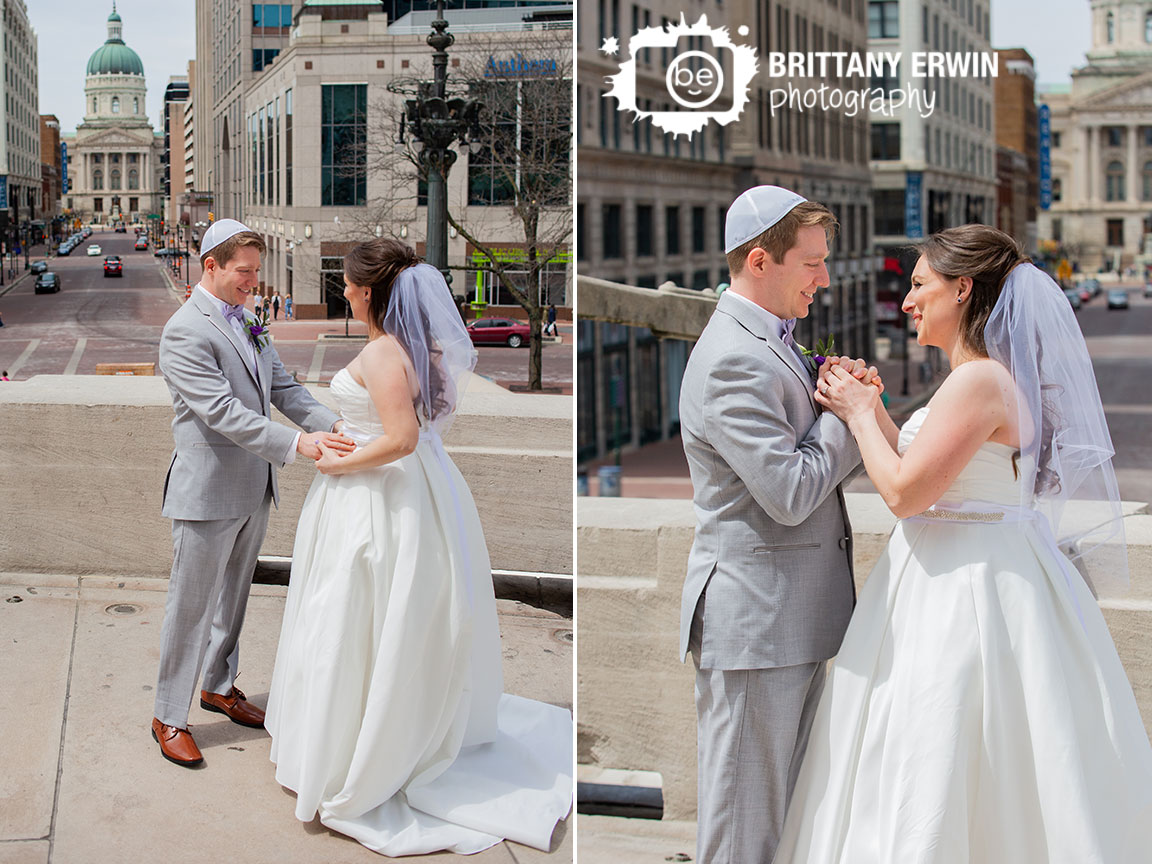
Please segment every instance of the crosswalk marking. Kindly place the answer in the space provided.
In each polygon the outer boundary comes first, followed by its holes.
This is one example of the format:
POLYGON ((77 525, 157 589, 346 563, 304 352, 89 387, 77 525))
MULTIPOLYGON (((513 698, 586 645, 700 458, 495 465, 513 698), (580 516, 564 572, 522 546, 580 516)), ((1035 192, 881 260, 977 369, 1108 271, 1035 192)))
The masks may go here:
POLYGON ((323 341, 317 341, 310 368, 307 375, 307 381, 311 382, 315 382, 319 381, 326 349, 326 343, 323 341))
POLYGON ((24 350, 13 363, 8 368, 9 377, 15 377, 16 374, 28 360, 40 344, 41 340, 37 338, 31 340, 24 350))
POLYGON ((87 337, 81 337, 77 342, 71 357, 63 373, 65 375, 74 375, 79 364, 82 355, 86 347, 87 337))

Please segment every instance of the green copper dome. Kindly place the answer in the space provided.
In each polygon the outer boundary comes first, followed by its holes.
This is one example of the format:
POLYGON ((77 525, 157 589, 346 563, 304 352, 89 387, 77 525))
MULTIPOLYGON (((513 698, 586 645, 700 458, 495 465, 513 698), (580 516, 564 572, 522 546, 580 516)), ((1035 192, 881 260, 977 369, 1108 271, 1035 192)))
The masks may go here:
POLYGON ((88 62, 87 75, 112 74, 123 74, 144 75, 143 65, 138 55, 123 42, 122 35, 122 21, 113 4, 113 10, 108 19, 108 37, 106 42, 92 54, 88 62))
POLYGON ((95 51, 88 60, 87 75, 108 74, 131 74, 143 76, 144 72, 142 63, 137 53, 122 42, 113 42, 109 41, 95 51))

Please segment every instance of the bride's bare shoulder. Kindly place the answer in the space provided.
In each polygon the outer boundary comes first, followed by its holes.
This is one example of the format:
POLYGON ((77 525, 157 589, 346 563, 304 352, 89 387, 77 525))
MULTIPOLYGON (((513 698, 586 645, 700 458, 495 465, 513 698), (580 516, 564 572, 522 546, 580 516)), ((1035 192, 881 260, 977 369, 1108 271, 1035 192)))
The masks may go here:
POLYGON ((369 341, 361 351, 360 358, 367 364, 371 364, 375 366, 387 366, 398 363, 409 365, 409 359, 401 344, 397 338, 389 334, 384 334, 369 341))
POLYGON ((1005 397, 1014 392, 1014 385, 1008 369, 999 362, 988 358, 981 358, 962 363, 952 370, 940 387, 939 393, 966 398, 990 398, 997 394, 1005 397))
POLYGON ((1017 397, 1015 384, 1007 368, 997 361, 984 358, 961 363, 950 373, 931 400, 935 420, 951 424, 969 425, 979 417, 984 419, 979 425, 989 430, 988 440, 1012 445, 1018 438, 1017 397))

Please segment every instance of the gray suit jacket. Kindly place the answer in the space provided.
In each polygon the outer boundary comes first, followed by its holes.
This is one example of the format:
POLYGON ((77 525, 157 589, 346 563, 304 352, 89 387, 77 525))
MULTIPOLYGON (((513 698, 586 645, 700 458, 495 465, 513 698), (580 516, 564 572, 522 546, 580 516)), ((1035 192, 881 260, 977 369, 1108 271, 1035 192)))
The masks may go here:
POLYGON ((340 417, 317 401, 286 372, 270 342, 258 353, 259 383, 244 344, 216 306, 195 289, 190 299, 169 319, 162 333, 159 356, 160 368, 172 394, 175 415, 172 425, 175 448, 164 488, 162 515, 172 519, 207 520, 247 517, 258 509, 271 482, 273 500, 279 502, 275 467, 280 467, 294 439, 295 431, 270 419, 272 404, 305 430, 329 430, 340 417))
POLYGON ((697 603, 704 603, 699 665, 714 669, 755 669, 811 663, 836 655, 856 599, 852 574, 852 536, 840 484, 860 462, 859 450, 845 424, 830 412, 821 413, 812 396, 813 384, 800 359, 773 333, 768 315, 725 293, 692 351, 683 379, 680 401, 681 433, 693 484, 697 524, 682 597, 680 656, 685 656, 697 603))

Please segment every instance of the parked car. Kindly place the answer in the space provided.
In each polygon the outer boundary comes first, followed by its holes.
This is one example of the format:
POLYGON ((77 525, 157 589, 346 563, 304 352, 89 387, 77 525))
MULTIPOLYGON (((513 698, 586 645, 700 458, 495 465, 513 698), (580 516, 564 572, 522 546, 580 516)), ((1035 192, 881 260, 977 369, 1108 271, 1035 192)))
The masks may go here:
POLYGON ((1082 303, 1086 303, 1095 296, 1090 288, 1085 287, 1082 285, 1079 290, 1079 297, 1082 303))
POLYGON ((50 272, 44 272, 37 276, 34 287, 35 294, 48 293, 60 292, 60 279, 57 273, 50 272))
POLYGON ((47 271, 47 262, 42 261, 31 262, 30 271, 33 274, 39 274, 47 271))
POLYGON ((87 248, 87 256, 98 256, 102 254, 102 250, 99 244, 90 244, 87 248))
POLYGON ((1092 297, 1098 296, 1102 291, 1102 287, 1099 280, 1094 278, 1089 278, 1081 282, 1079 288, 1089 291, 1089 296, 1092 297))
POLYGON ((1064 290, 1064 293, 1074 311, 1079 311, 1082 305, 1080 294, 1075 288, 1069 288, 1064 290))
POLYGON ((527 344, 530 332, 530 326, 519 321, 501 318, 482 318, 470 322, 467 327, 471 341, 475 344, 505 344, 514 348, 527 344))
POLYGON ((125 225, 121 223, 116 226, 113 233, 127 233, 127 229, 125 225))
POLYGON ((115 276, 122 277, 122 263, 119 256, 110 255, 105 257, 104 262, 104 277, 115 276))
POLYGON ((148 246, 148 243, 146 238, 142 236, 139 236, 134 245, 134 250, 147 250, 148 246))
POLYGON ((59 246, 57 250, 57 256, 69 256, 74 248, 72 244, 66 241, 59 246))
POLYGON ((1128 309, 1129 305, 1128 294, 1126 290, 1110 290, 1107 295, 1107 307, 1109 310, 1116 309, 1128 309))

